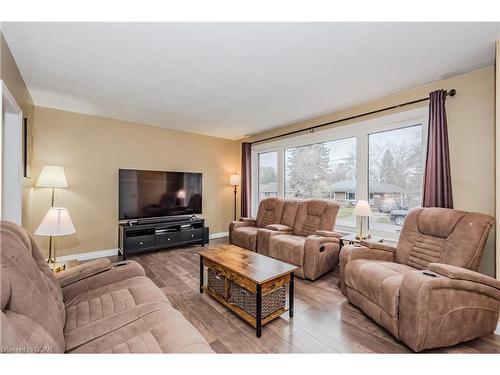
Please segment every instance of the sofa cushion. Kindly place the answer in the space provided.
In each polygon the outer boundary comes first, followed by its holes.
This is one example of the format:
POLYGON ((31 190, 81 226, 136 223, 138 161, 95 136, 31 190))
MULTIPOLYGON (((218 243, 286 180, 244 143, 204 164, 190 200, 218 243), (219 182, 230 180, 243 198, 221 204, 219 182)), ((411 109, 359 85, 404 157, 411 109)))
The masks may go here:
POLYGON ((169 305, 167 298, 154 284, 148 277, 138 276, 85 292, 66 302, 67 311, 64 331, 66 342, 66 350, 71 350, 83 344, 93 340, 130 323, 150 313, 169 305))
POLYGON ((234 245, 242 247, 246 249, 254 251, 256 250, 256 245, 257 233, 258 227, 240 227, 236 228, 232 231, 231 242, 234 245))
POLYGON ((440 238, 447 238, 452 232, 459 220, 461 220, 466 213, 462 211, 454 210, 442 210, 438 208, 428 208, 424 210, 422 208, 418 216, 417 223, 418 229, 422 234, 440 238))
POLYGON ((281 215, 280 223, 289 227, 293 228, 297 214, 297 213, 299 206, 303 200, 297 199, 286 199, 284 203, 282 217, 281 215))
POLYGON ((273 197, 271 198, 266 198, 261 200, 259 204, 256 220, 256 227, 263 228, 268 225, 271 224, 279 223, 282 214, 284 202, 283 199, 273 197))
POLYGON ((381 308, 392 317, 396 318, 398 313, 399 290, 404 275, 408 272, 415 271, 412 267, 396 263, 384 261, 378 261, 363 259, 359 259, 351 261, 347 264, 345 272, 345 281, 347 286, 361 294, 375 304, 381 308))
POLYGON ((296 217, 293 228, 294 235, 304 236, 306 237, 313 234, 318 230, 323 230, 332 231, 335 225, 335 222, 340 206, 338 202, 324 199, 309 199, 301 202, 298 208, 296 217))
POLYGON ((414 269, 405 265, 384 261, 379 261, 364 259, 351 260, 347 265, 344 273, 346 288, 346 294, 350 302, 360 308, 375 321, 381 325, 397 338, 399 338, 399 293, 404 275, 409 272, 415 271, 414 269))
POLYGON ((305 243, 306 237, 289 234, 284 234, 280 235, 275 235, 270 238, 269 255, 274 258, 298 266, 303 266, 304 260, 305 247, 305 243))
POLYGON ((203 337, 183 316, 180 312, 168 305, 164 305, 163 307, 142 316, 134 321, 92 341, 78 347, 71 351, 75 353, 212 353, 213 351, 203 337))

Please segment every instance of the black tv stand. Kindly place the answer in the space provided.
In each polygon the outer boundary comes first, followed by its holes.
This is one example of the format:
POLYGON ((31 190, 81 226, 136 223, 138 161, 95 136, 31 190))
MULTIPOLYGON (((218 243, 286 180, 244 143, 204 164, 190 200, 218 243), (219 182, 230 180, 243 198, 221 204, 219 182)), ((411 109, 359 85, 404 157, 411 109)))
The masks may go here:
POLYGON ((119 251, 124 261, 128 255, 186 245, 201 244, 203 247, 208 241, 209 228, 204 225, 204 219, 193 216, 170 218, 167 220, 155 220, 151 222, 119 223, 119 251))

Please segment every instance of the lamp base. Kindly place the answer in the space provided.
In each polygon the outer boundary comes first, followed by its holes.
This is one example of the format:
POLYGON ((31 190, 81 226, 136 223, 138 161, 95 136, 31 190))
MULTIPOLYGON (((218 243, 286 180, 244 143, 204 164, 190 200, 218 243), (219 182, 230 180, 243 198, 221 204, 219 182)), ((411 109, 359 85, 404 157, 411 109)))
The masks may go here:
POLYGON ((60 264, 56 262, 48 262, 48 264, 50 268, 53 272, 59 272, 64 270, 65 269, 65 265, 64 264, 60 264))
POLYGON ((369 235, 362 234, 358 234, 354 237, 358 240, 363 240, 371 238, 371 235, 367 234, 369 235))

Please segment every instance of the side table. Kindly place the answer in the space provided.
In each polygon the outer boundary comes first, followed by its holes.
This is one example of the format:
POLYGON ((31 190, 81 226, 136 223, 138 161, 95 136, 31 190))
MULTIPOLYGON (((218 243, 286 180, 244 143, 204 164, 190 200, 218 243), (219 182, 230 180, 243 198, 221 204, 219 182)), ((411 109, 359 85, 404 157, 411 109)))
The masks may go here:
MULTIPOLYGON (((343 235, 340 239, 340 248, 341 248, 346 245, 360 244, 361 240, 356 238, 356 234, 351 234, 343 235)), ((380 237, 372 236, 369 238, 367 238, 363 240, 367 240, 383 243, 384 239, 380 237)))

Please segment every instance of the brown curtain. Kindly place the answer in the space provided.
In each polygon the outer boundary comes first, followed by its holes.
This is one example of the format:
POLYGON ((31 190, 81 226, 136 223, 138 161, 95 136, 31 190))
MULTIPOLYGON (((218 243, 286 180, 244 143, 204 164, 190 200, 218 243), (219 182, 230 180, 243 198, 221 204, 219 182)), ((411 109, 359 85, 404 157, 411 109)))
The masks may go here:
POLYGON ((438 90, 430 93, 429 117, 426 165, 424 178, 423 201, 423 207, 434 207, 453 208, 452 188, 450 168, 449 149, 445 103, 447 92, 444 90, 438 90))
POLYGON ((242 142, 242 150, 241 181, 241 217, 251 217, 251 144, 247 142, 242 142))

